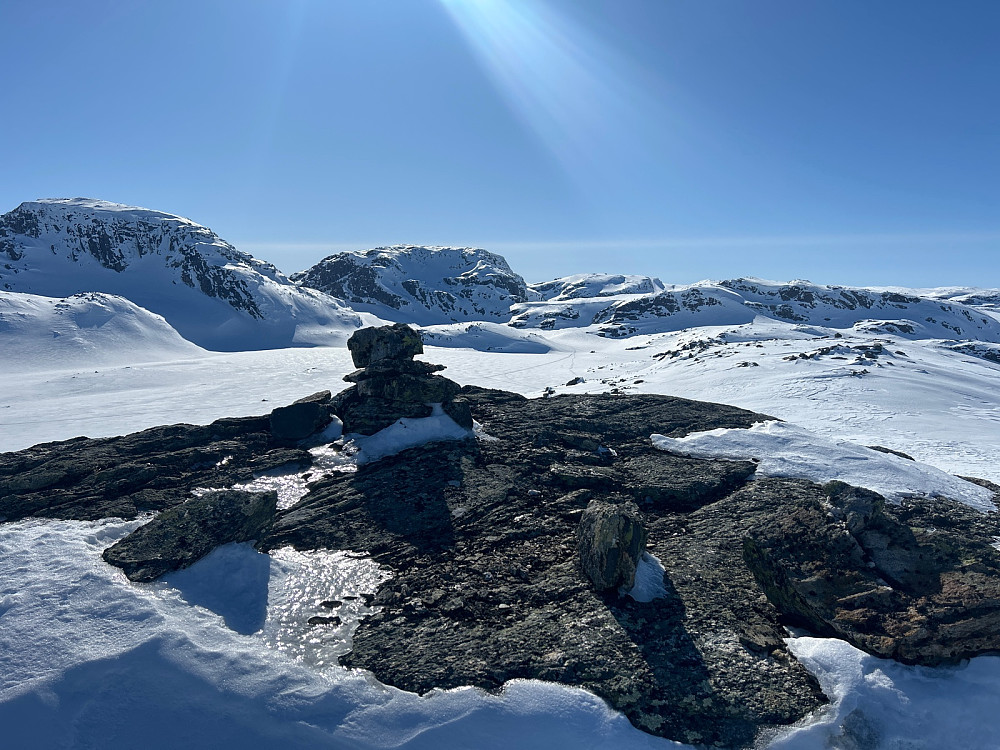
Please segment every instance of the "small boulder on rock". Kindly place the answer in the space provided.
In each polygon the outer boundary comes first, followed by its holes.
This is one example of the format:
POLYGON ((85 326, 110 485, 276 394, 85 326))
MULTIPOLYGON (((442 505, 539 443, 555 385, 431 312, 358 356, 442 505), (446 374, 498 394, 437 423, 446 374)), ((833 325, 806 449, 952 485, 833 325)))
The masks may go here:
POLYGON ((270 429, 274 438, 281 441, 294 441, 301 440, 318 431, 330 423, 332 415, 329 405, 331 398, 331 391, 322 391, 297 401, 290 405, 274 409, 270 415, 270 429))
POLYGON ((618 504, 596 499, 591 500, 581 517, 577 531, 577 539, 581 568, 599 592, 620 588, 631 589, 634 585, 637 564, 646 546, 647 532, 637 507, 631 501, 618 504))

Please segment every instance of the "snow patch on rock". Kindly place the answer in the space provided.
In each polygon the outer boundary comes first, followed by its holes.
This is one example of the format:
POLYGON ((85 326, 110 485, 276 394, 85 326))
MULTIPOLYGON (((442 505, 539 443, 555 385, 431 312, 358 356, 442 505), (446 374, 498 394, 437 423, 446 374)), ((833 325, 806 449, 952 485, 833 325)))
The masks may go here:
POLYGON ((653 433, 651 440, 657 449, 689 457, 755 461, 759 464, 756 475, 760 477, 796 477, 824 483, 836 480, 872 490, 897 503, 906 498, 943 497, 964 503, 983 512, 996 511, 991 491, 927 465, 846 442, 828 439, 795 425, 778 421, 766 421, 745 429, 719 429, 694 433, 682 438, 672 438, 653 433))

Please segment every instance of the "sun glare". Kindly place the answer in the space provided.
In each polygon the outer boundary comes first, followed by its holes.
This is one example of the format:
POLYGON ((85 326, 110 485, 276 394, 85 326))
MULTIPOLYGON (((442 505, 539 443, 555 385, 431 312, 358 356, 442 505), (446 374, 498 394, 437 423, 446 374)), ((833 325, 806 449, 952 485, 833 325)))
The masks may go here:
POLYGON ((565 167, 574 169, 594 161, 596 151, 611 148, 611 134, 640 109, 641 94, 634 88, 624 70, 627 64, 605 43, 573 19, 556 12, 542 0, 440 0, 463 34, 474 53, 514 113, 565 167))

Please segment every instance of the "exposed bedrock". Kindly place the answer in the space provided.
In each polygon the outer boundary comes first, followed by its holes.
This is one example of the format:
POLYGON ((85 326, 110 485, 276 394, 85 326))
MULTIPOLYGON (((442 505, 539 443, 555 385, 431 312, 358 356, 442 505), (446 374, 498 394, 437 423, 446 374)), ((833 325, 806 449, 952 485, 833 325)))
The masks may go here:
POLYGON ((103 560, 122 569, 130 580, 141 582, 151 581, 169 572, 187 567, 203 557, 220 545, 257 539, 269 528, 274 518, 277 496, 275 492, 257 493, 230 490, 209 492, 165 511, 104 551, 103 560))

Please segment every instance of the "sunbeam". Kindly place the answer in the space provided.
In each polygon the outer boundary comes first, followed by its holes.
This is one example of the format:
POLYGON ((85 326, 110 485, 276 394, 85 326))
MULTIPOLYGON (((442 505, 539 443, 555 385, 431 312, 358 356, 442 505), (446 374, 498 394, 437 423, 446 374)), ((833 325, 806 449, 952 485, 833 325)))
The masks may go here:
POLYGON ((637 126, 660 106, 636 85, 636 67, 587 29, 564 14, 559 14, 543 0, 440 0, 516 116, 565 167, 573 171, 602 162, 626 145, 621 133, 637 126))

